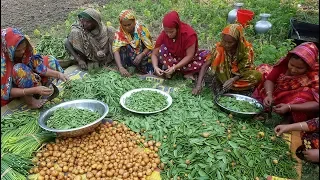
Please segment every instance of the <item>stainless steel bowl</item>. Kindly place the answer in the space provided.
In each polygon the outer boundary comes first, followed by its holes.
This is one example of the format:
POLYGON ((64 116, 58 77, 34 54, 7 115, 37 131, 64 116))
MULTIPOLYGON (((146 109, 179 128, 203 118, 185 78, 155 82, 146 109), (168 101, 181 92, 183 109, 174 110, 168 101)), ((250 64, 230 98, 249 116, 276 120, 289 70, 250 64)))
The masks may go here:
POLYGON ((232 113, 230 114, 235 115, 241 117, 246 117, 246 118, 255 116, 256 115, 262 113, 263 109, 263 105, 258 101, 255 99, 251 97, 238 94, 227 93, 215 97, 215 103, 219 106, 221 110, 227 113, 232 113), (221 97, 224 96, 235 97, 237 100, 246 101, 257 106, 261 110, 258 112, 243 112, 235 111, 229 108, 224 106, 220 103, 219 102, 220 97, 221 97))
POLYGON ((81 99, 79 100, 75 100, 62 103, 55 106, 51 108, 40 114, 40 118, 39 118, 38 122, 41 128, 45 129, 45 130, 57 133, 57 136, 70 137, 74 137, 83 135, 88 133, 94 131, 94 129, 100 125, 102 120, 105 118, 108 113, 109 110, 108 105, 102 102, 97 100, 85 99, 81 99), (64 130, 60 130, 47 127, 46 123, 49 118, 54 112, 56 110, 59 108, 70 108, 70 107, 90 110, 98 112, 101 116, 98 119, 91 123, 81 127, 70 129, 64 130))

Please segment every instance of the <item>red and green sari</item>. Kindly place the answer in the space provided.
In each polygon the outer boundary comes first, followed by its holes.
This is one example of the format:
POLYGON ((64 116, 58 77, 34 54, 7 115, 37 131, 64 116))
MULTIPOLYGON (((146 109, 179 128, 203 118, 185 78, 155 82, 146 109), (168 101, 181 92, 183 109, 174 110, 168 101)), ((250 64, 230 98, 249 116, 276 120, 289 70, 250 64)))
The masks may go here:
MULTIPOLYGON (((319 76, 318 49, 314 43, 303 43, 295 48, 289 52, 287 56, 281 59, 278 63, 273 66, 266 64, 261 64, 258 68, 263 74, 263 80, 254 92, 252 96, 258 100, 262 102, 266 96, 264 85, 265 80, 270 80, 275 84, 275 88, 273 94, 274 104, 276 105, 281 103, 290 104, 301 104, 306 102, 315 101, 319 103, 319 76), (288 63, 292 53, 299 56, 304 61, 308 64, 309 68, 308 72, 302 75, 296 76, 287 76, 286 73, 288 67, 288 63)), ((291 114, 294 122, 300 122, 309 120, 316 117, 316 113, 291 111, 291 114)))

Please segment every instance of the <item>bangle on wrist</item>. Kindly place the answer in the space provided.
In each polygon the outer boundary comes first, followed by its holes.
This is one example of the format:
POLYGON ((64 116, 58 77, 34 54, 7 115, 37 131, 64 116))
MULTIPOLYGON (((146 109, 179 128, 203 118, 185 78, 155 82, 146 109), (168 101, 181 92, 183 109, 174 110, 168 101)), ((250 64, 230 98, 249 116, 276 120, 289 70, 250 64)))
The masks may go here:
POLYGON ((303 127, 301 122, 300 121, 299 125, 300 123, 301 131, 303 131, 303 127))
POLYGON ((173 71, 175 71, 175 65, 172 66, 173 71))
POLYGON ((26 96, 25 89, 24 87, 23 90, 23 95, 26 96))
POLYGON ((269 95, 267 94, 272 93, 272 91, 267 91, 266 94, 269 95))
POLYGON ((289 112, 293 111, 292 110, 291 106, 289 105, 291 104, 287 104, 289 108, 289 112))

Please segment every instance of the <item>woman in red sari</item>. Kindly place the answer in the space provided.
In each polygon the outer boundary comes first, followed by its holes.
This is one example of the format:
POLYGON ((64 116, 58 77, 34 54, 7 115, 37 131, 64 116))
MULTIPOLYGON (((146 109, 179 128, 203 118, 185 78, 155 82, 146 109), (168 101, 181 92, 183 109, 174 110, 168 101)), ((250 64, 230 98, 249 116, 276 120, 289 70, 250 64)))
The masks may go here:
POLYGON ((253 97, 264 103, 265 107, 273 106, 273 111, 286 117, 291 121, 296 122, 302 122, 316 117, 319 107, 319 77, 318 72, 319 68, 318 57, 318 50, 315 44, 311 42, 307 42, 299 45, 291 51, 275 65, 273 67, 265 64, 260 65, 257 69, 264 73, 264 80, 257 88, 253 94, 253 97))
POLYGON ((155 48, 152 53, 152 64, 155 72, 159 77, 164 75, 169 79, 175 71, 179 71, 183 73, 185 78, 189 78, 194 80, 194 74, 199 72, 201 68, 205 61, 206 57, 210 52, 206 50, 198 50, 198 38, 196 33, 193 28, 189 25, 181 21, 177 12, 176 11, 172 11, 165 15, 163 21, 163 25, 164 29, 159 36, 156 42, 155 48))

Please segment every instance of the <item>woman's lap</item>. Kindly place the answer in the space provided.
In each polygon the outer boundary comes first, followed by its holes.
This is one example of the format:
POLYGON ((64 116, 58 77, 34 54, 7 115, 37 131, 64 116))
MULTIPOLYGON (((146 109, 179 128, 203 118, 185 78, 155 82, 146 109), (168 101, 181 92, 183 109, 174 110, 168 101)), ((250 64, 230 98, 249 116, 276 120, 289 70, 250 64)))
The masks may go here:
MULTIPOLYGON (((190 63, 180 69, 177 70, 179 70, 184 74, 191 74, 196 73, 200 71, 201 67, 205 62, 207 56, 210 52, 207 50, 198 50, 197 52, 190 63)), ((164 70, 177 64, 181 61, 181 58, 177 58, 174 54, 171 54, 165 45, 161 45, 159 52, 159 60, 160 58, 159 64, 161 65, 160 67, 164 70)))
MULTIPOLYGON (((12 74, 13 78, 13 83, 14 83, 16 87, 23 88, 29 88, 41 85, 48 85, 55 79, 51 77, 50 78, 38 75, 37 73, 34 73, 32 69, 28 66, 24 64, 20 63, 14 65, 12 74)), ((44 56, 43 58, 43 62, 45 66, 46 66, 50 69, 61 72, 63 73, 64 71, 55 57, 51 56, 44 56)))
POLYGON ((126 68, 132 66, 136 67, 140 72, 147 73, 153 73, 154 71, 152 66, 151 59, 150 57, 152 52, 151 51, 143 58, 138 66, 134 65, 133 62, 137 55, 133 48, 129 45, 120 48, 120 54, 121 64, 126 68))

